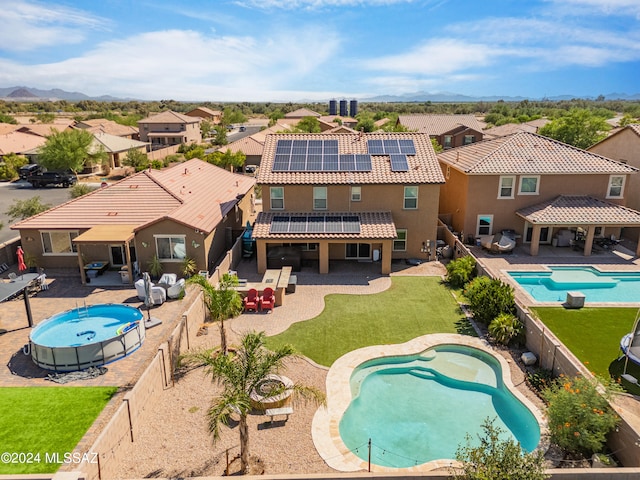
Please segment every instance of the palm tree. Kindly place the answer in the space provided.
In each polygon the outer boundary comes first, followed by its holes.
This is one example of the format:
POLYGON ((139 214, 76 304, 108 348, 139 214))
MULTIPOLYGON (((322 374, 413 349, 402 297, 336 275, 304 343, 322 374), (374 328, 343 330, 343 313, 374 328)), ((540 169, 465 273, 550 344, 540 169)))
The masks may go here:
POLYGON ((224 274, 216 289, 205 277, 198 275, 189 278, 187 282, 199 285, 204 295, 204 302, 211 321, 219 323, 220 333, 221 349, 224 356, 228 352, 224 322, 227 319, 237 317, 243 310, 242 298, 238 292, 231 287, 237 284, 237 279, 235 276, 224 274))
MULTIPOLYGON (((249 461, 249 433, 247 417, 252 408, 250 394, 263 382, 282 368, 284 359, 297 357, 292 346, 285 345, 272 352, 265 347, 265 332, 249 332, 242 337, 240 346, 233 354, 223 355, 212 349, 191 354, 185 358, 189 361, 205 364, 207 374, 212 375, 212 380, 223 387, 223 392, 212 400, 212 404, 208 412, 209 421, 208 428, 213 437, 214 442, 219 439, 221 425, 228 425, 231 414, 236 412, 239 416, 240 449, 241 469, 243 473, 248 473, 249 461)), ((269 398, 282 394, 286 390, 292 390, 292 398, 300 397, 313 401, 318 404, 324 404, 324 394, 317 389, 294 383, 293 386, 272 389, 269 398)))

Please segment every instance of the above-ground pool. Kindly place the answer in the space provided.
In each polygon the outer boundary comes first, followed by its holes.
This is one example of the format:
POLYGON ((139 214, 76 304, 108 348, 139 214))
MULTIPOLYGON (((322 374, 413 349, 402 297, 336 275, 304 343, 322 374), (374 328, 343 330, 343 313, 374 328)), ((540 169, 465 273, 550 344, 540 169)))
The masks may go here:
POLYGON ((81 370, 94 366, 99 366, 114 361, 131 353, 143 343, 145 336, 145 329, 142 312, 137 308, 119 304, 99 304, 90 306, 84 306, 54 315, 37 325, 30 334, 31 355, 34 363, 43 368, 60 372, 81 370))
POLYGON ((506 272, 537 302, 565 302, 568 292, 573 291, 584 293, 586 302, 640 303, 640 272, 602 272, 592 267, 563 267, 548 267, 548 271, 510 271, 506 272))
POLYGON ((343 471, 356 471, 368 468, 370 454, 371 471, 395 471, 406 468, 416 471, 426 471, 449 466, 455 461, 458 448, 465 446, 468 438, 473 446, 478 444, 484 421, 489 420, 502 431, 500 436, 517 440, 525 451, 531 451, 539 447, 543 420, 536 408, 512 385, 508 363, 503 359, 492 354, 489 348, 477 338, 452 334, 435 334, 416 338, 404 344, 366 347, 349 353, 334 362, 327 376, 327 408, 318 410, 314 418, 312 432, 315 445, 323 459, 333 468, 343 471))

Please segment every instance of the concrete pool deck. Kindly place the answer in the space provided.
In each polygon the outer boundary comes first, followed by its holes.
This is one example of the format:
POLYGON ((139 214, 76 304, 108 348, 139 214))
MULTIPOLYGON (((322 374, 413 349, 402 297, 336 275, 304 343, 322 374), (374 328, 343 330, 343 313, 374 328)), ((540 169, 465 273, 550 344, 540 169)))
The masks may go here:
MULTIPOLYGON (((328 372, 326 381, 327 397, 326 409, 318 409, 313 419, 312 428, 313 441, 321 457, 333 468, 339 471, 348 472, 368 470, 368 463, 355 455, 343 442, 339 429, 340 421, 352 400, 350 384, 351 375, 356 367, 369 360, 382 357, 417 354, 437 345, 452 344, 473 347, 486 352, 499 361, 504 383, 511 393, 533 413, 541 428, 541 445, 546 446, 546 431, 544 419, 538 408, 515 387, 511 377, 511 369, 506 360, 492 349, 486 341, 473 337, 455 334, 432 334, 422 336, 401 344, 381 345, 366 347, 347 353, 334 362, 328 372)), ((441 459, 406 468, 394 468, 371 464, 371 472, 425 472, 456 466, 454 459, 441 459)))

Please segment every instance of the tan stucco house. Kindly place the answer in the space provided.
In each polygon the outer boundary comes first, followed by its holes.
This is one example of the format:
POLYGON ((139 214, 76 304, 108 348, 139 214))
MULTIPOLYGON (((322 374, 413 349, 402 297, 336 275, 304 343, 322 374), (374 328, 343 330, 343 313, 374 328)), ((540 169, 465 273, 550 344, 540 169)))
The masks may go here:
POLYGON ((222 121, 223 112, 218 110, 213 110, 207 107, 198 107, 184 114, 187 116, 200 118, 206 120, 216 125, 220 124, 222 121))
POLYGON ((614 160, 533 133, 521 132, 442 152, 437 156, 447 183, 440 190, 440 215, 453 230, 462 233, 465 239, 494 234, 503 230, 515 230, 523 243, 529 243, 531 255, 537 255, 540 244, 552 244, 559 231, 581 232, 585 236, 584 253, 590 255, 595 237, 619 236, 622 228, 640 226, 640 213, 624 206, 630 178, 638 169, 614 160))
POLYGON ((19 231, 23 250, 35 256, 40 267, 82 269, 86 263, 108 262, 111 267, 127 266, 130 272, 136 261, 141 271, 147 270, 147 264, 155 255, 159 257, 165 273, 180 273, 182 262, 187 256, 195 261, 199 270, 212 270, 216 262, 233 243, 233 234, 239 235, 253 208, 253 178, 235 174, 198 159, 193 159, 165 170, 146 170, 10 226, 19 231))
POLYGON ((414 131, 427 134, 432 138, 436 139, 445 150, 477 142, 483 140, 483 126, 480 122, 474 115, 458 114, 420 114, 416 115, 398 115, 397 124, 404 126, 410 131, 414 131))
POLYGON ((268 266, 270 253, 284 247, 291 247, 300 252, 303 260, 317 264, 320 273, 329 273, 331 260, 379 261, 382 274, 390 273, 392 260, 414 258, 425 260, 435 255, 439 190, 444 180, 428 135, 411 133, 355 134, 275 134, 267 136, 260 170, 257 179, 262 188, 262 210, 255 223, 252 235, 256 241, 258 271, 263 272, 268 266))
POLYGON ((200 127, 201 118, 197 117, 192 117, 172 111, 165 111, 163 112, 143 119, 138 122, 140 141, 150 143, 153 150, 173 145, 196 143, 202 142, 200 127))

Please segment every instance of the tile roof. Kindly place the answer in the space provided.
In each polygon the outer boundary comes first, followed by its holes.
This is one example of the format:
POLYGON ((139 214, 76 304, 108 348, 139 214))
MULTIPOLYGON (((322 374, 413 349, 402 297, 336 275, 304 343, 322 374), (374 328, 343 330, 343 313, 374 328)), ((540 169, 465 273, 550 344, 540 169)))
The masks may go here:
POLYGON ((491 137, 491 138, 513 134, 513 133, 524 132, 537 133, 537 127, 525 123, 521 124, 508 123, 506 124, 484 130, 485 139, 491 137))
POLYGON ((420 184, 445 183, 445 180, 438 162, 429 136, 425 134, 413 133, 396 133, 338 134, 328 134, 275 134, 267 136, 263 155, 257 180, 259 184, 281 185, 288 184, 420 184), (410 139, 414 141, 416 155, 407 156, 409 170, 405 172, 391 172, 389 155, 380 155, 372 156, 372 170, 368 172, 273 172, 272 169, 277 141, 286 139, 301 140, 337 140, 339 154, 367 154, 367 140, 382 139, 410 139))
POLYGON ((31 134, 18 131, 14 131, 9 133, 0 135, 0 155, 6 155, 10 153, 23 154, 33 149, 41 147, 46 142, 46 138, 41 136, 31 134))
POLYGON ((398 120, 400 124, 410 130, 431 135, 440 135, 460 125, 468 127, 481 132, 484 127, 474 115, 460 115, 438 114, 422 114, 420 115, 399 115, 398 120))
POLYGON ((136 127, 118 124, 118 123, 111 120, 103 119, 92 119, 90 120, 84 120, 76 125, 76 128, 81 128, 93 133, 103 132, 111 135, 122 136, 129 136, 137 134, 138 130, 136 127))
POLYGON ((241 139, 223 146, 215 150, 225 153, 228 149, 235 153, 240 151, 246 155, 262 155, 264 147, 264 143, 259 141, 252 136, 248 136, 241 139))
POLYGON ((21 127, 19 126, 21 125, 4 123, 0 122, 0 133, 1 135, 5 135, 14 131, 21 127))
POLYGON ((54 123, 55 124, 39 124, 23 125, 17 130, 25 133, 29 133, 40 136, 45 137, 51 135, 52 131, 56 131, 61 132, 71 127, 71 125, 54 123))
POLYGON ((139 229, 146 225, 165 219, 170 219, 207 233, 211 232, 221 220, 235 205, 238 196, 246 194, 254 184, 253 178, 232 173, 196 158, 164 170, 145 170, 120 181, 58 206, 35 216, 12 225, 11 229, 84 229, 103 224, 126 225, 137 225, 139 229))
POLYGON ((322 116, 318 113, 309 109, 305 108, 301 108, 294 111, 288 113, 283 116, 286 118, 302 118, 310 116, 314 117, 318 117, 322 116))
POLYGON ((312 212, 307 213, 301 212, 260 212, 257 217, 253 229, 253 238, 260 239, 273 239, 277 238, 282 240, 295 239, 389 239, 397 238, 397 234, 396 229, 391 212, 328 212, 324 213, 312 212), (322 216, 326 215, 335 216, 343 215, 352 216, 356 215, 360 217, 360 234, 333 233, 306 233, 272 234, 270 232, 271 223, 274 216, 282 216, 280 215, 303 216, 322 216))
POLYGON ((640 137, 640 124, 630 124, 626 126, 640 137))
POLYGON ((608 158, 536 134, 525 132, 520 132, 511 135, 483 141, 449 150, 438 154, 438 160, 468 174, 592 174, 596 173, 605 174, 622 174, 635 173, 637 169, 608 158))
POLYGON ((518 210, 516 214, 533 224, 547 224, 566 225, 587 224, 610 225, 633 225, 640 226, 640 212, 609 202, 593 197, 584 195, 568 196, 561 195, 552 200, 518 210))
POLYGON ((199 111, 204 113, 211 117, 219 116, 222 115, 222 111, 214 111, 207 107, 198 107, 188 112, 187 115, 196 113, 199 111))
POLYGON ((112 153, 125 152, 132 148, 140 148, 149 144, 147 143, 101 132, 99 132, 94 134, 94 138, 91 145, 91 152, 93 153, 97 152, 100 146, 108 153, 112 153))
POLYGON ((169 124, 174 123, 196 123, 200 121, 200 117, 192 117, 168 110, 155 115, 150 116, 144 119, 138 121, 138 124, 158 123, 161 124, 165 123, 169 124))

